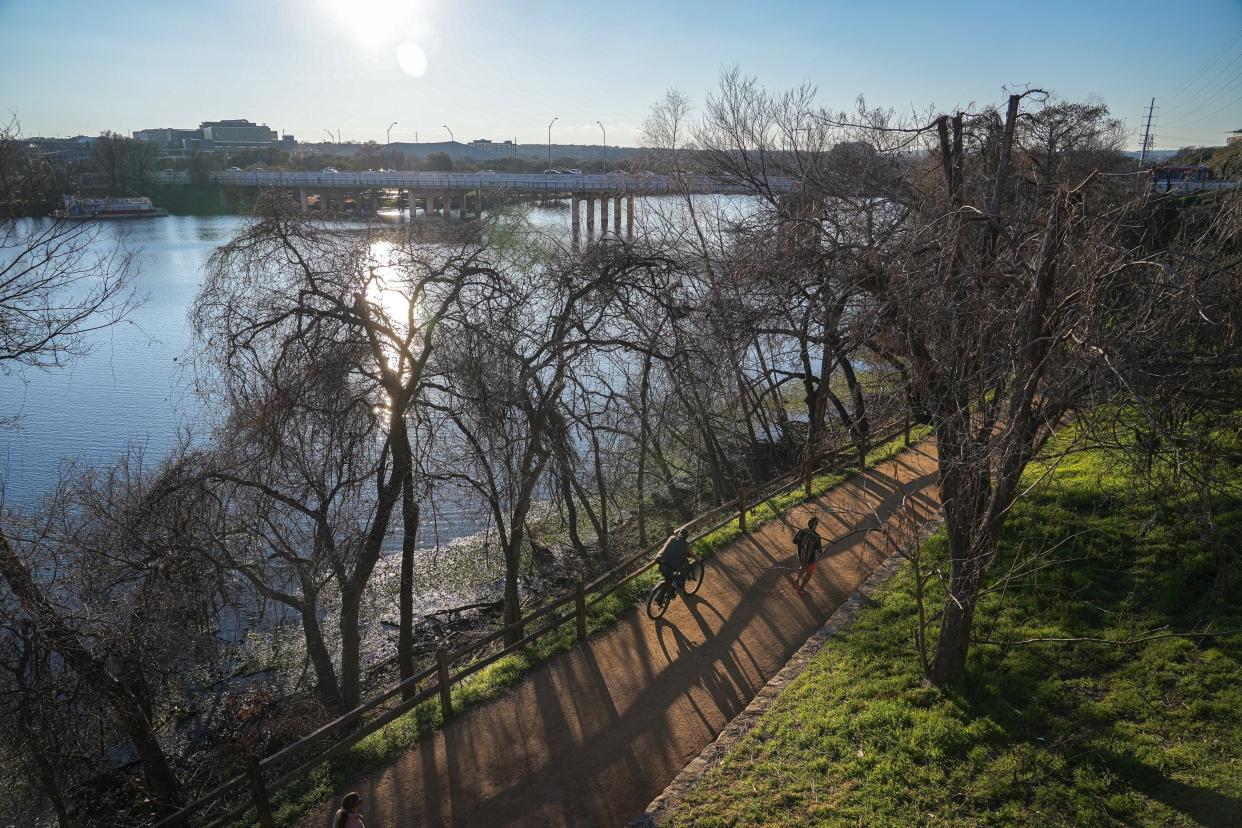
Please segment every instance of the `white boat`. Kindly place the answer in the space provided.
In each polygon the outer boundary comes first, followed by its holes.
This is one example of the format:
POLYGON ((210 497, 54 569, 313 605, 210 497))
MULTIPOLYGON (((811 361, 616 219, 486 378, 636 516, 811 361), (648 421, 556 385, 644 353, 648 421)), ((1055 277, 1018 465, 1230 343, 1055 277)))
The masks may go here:
POLYGON ((134 218, 167 216, 166 212, 154 206, 148 197, 124 198, 81 198, 68 195, 64 197, 64 209, 55 211, 54 215, 59 218, 79 218, 83 219, 106 218, 134 218))

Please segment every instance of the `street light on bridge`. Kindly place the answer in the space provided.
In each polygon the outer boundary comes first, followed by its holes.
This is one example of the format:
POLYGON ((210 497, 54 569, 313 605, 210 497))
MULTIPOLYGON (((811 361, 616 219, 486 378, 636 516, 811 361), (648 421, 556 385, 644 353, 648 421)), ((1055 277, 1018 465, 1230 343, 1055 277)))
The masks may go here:
POLYGON ((399 122, 392 122, 388 127, 386 133, 386 144, 391 144, 391 129, 399 122))
POLYGON ((607 164, 607 153, 606 130, 601 121, 597 120, 597 123, 600 127, 603 134, 603 160, 604 172, 608 173, 607 164))
POLYGON ((551 130, 552 126, 558 119, 559 116, 555 117, 549 122, 547 130, 548 138, 548 147, 547 151, 548 159, 548 168, 550 168, 551 162, 551 130))
POLYGON ((453 132, 447 125, 442 125, 448 132, 450 136, 450 142, 455 144, 455 138, 453 132))

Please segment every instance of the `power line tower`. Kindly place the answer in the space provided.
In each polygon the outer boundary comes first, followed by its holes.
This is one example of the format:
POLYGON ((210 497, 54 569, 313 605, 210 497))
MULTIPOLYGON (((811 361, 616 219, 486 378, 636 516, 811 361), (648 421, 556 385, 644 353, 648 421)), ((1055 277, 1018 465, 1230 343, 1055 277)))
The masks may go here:
POLYGON ((1153 139, 1151 133, 1152 122, 1155 108, 1155 98, 1152 97, 1146 117, 1146 122, 1140 156, 1140 169, 1145 163, 1147 155, 1153 148, 1152 143, 1153 139))

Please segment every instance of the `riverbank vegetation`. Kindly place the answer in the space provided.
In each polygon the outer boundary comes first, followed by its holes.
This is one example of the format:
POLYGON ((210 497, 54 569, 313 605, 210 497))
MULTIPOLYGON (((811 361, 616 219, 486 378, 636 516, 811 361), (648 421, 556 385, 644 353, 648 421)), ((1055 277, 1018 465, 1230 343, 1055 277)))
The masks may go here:
MULTIPOLYGON (((51 803, 63 820, 164 813, 357 704, 377 685, 417 673, 447 633, 417 615, 426 582, 415 578, 426 556, 445 553, 428 539, 445 503, 478 532, 462 551, 495 580, 464 600, 498 608, 479 625, 520 641, 524 612, 668 533, 670 528, 779 474, 793 474, 814 492, 821 458, 844 449, 863 467, 880 436, 910 422, 936 434, 945 526, 944 565, 911 567, 924 592, 916 670, 945 693, 968 679, 981 606, 1012 579, 1001 544, 1027 491, 1023 475, 1064 425, 1123 410, 1084 434, 1130 448, 1134 468, 1171 470, 1166 478, 1147 476, 1151 492, 1190 491, 1197 536, 1215 550, 1215 588, 1227 592, 1238 563, 1230 545, 1215 544, 1238 395, 1241 207, 1234 192, 1203 200, 1150 193, 1119 152, 1120 128, 1103 106, 1058 102, 1035 90, 1013 95, 1000 107, 903 120, 860 104, 851 114, 822 109, 809 88, 773 94, 731 72, 692 124, 688 99, 670 92, 645 124, 650 153, 685 196, 646 204, 636 236, 573 242, 503 211, 467 227, 435 223, 347 229, 306 217, 278 193, 260 201, 253 221, 213 256, 189 318, 196 338, 191 377, 204 405, 203 419, 168 458, 129 453, 109 469, 72 469, 43 505, 4 511, 1 526, 0 758, 15 803, 51 803), (736 195, 710 199, 689 189, 705 175, 736 195), (394 637, 379 624, 395 613, 394 637)), ((5 218, 5 238, 29 241, 8 272, 19 286, 56 266, 28 225, 5 218)), ((81 279, 101 277, 94 251, 79 251, 58 266, 81 279)), ((515 659, 483 681, 484 693, 503 686, 526 664, 515 659)), ((29 360, 65 341, 54 336, 23 353, 29 360)), ((1072 577, 1074 561, 1056 561, 1058 577, 1072 577)), ((15 193, 0 216, 22 215, 15 193)))

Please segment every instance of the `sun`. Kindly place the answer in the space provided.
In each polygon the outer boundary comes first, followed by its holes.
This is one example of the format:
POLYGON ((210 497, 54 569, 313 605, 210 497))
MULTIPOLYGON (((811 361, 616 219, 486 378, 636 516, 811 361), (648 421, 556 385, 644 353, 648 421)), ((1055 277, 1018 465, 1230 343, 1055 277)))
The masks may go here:
POLYGON ((343 26, 365 47, 375 49, 389 44, 405 30, 407 25, 418 11, 419 4, 408 0, 322 0, 343 26))

